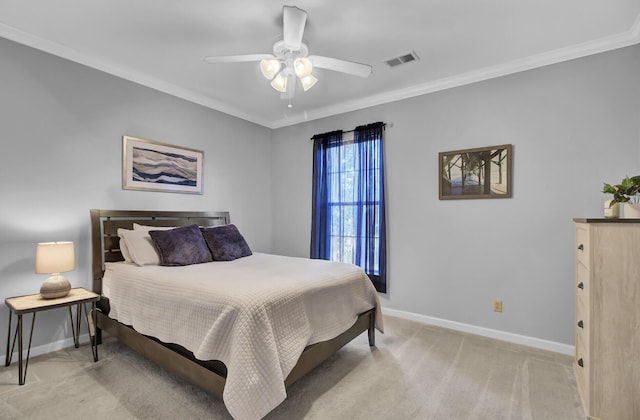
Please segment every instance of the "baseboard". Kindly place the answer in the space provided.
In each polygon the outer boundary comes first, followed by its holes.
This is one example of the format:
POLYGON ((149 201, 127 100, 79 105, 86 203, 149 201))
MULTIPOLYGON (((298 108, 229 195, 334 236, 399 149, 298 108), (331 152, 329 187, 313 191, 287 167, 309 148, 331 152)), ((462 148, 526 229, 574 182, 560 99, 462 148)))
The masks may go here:
MULTIPOLYGON (((464 332, 500 340, 513 343, 555 352, 567 355, 574 355, 574 346, 533 337, 516 334, 498 330, 443 319, 409 312, 382 307, 382 313, 385 314, 426 324, 438 326, 464 332)), ((66 348, 74 345, 73 338, 66 338, 66 339, 43 345, 32 348, 30 357, 34 357, 66 348)), ((80 344, 89 343, 89 334, 84 334, 80 336, 80 344)), ((12 361, 17 361, 18 355, 15 351, 12 357, 12 361)), ((24 355, 26 359, 26 352, 24 355)))
POLYGON ((385 314, 426 324, 438 326, 464 332, 491 338, 504 341, 527 346, 573 356, 574 354, 574 346, 528 336, 521 335, 503 331, 443 319, 382 307, 382 313, 385 314))
MULTIPOLYGON (((74 346, 74 342, 72 337, 70 337, 65 339, 35 347, 32 347, 29 356, 30 358, 49 353, 54 352, 66 348, 74 346)), ((80 345, 90 342, 88 333, 80 335, 80 345)), ((18 354, 15 350, 12 356, 12 363, 17 363, 18 359, 18 354)), ((23 358, 26 360, 27 355, 26 342, 24 342, 25 347, 23 350, 23 358)), ((16 344, 17 347, 17 341, 16 344)))

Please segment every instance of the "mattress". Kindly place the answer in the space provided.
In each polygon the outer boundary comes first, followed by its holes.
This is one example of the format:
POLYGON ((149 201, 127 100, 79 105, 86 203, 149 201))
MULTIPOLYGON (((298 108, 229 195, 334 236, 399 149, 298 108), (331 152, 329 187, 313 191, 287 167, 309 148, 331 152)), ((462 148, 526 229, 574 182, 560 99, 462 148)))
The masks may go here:
POLYGON ((262 418, 286 398, 284 381, 306 346, 336 337, 354 324, 359 314, 375 307, 377 328, 383 330, 378 295, 365 273, 357 266, 343 263, 254 253, 250 256, 227 262, 214 262, 180 267, 140 266, 124 263, 107 263, 103 284, 103 294, 109 298, 111 308, 109 316, 145 335, 152 336, 164 342, 178 344, 192 352, 198 360, 221 360, 228 367, 223 397, 226 407, 234 418, 240 420, 262 418))

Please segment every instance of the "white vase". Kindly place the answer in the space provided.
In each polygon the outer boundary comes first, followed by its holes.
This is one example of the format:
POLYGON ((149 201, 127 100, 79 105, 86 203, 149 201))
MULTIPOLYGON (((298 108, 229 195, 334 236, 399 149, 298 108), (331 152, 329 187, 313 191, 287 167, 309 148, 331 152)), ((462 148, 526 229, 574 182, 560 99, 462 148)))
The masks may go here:
POLYGON ((624 216, 623 217, 627 219, 631 218, 634 219, 640 219, 640 204, 624 203, 624 207, 623 212, 624 216))
POLYGON ((607 218, 619 218, 620 214, 620 208, 619 203, 614 203, 616 204, 610 205, 610 204, 612 200, 610 199, 604 201, 604 217, 607 218))

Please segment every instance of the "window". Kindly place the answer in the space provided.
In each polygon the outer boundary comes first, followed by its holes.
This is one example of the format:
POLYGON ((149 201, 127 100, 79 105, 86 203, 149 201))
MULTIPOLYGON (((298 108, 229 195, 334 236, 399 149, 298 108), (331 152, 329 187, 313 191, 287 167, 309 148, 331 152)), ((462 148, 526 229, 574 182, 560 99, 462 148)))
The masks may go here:
POLYGON ((386 251, 383 155, 383 123, 377 123, 357 128, 352 132, 345 133, 338 131, 314 136, 313 215, 311 249, 311 257, 351 263, 361 266, 379 291, 386 292, 386 251))

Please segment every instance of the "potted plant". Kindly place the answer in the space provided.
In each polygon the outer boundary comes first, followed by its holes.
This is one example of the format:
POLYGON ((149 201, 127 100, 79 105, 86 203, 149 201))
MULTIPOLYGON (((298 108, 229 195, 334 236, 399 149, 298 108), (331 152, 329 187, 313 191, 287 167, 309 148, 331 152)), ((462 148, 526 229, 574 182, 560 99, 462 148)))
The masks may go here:
POLYGON ((640 175, 623 178, 620 184, 613 185, 605 183, 602 192, 604 193, 613 195, 613 199, 610 200, 609 207, 611 208, 618 203, 624 203, 624 211, 623 213, 625 218, 640 218, 640 175))

